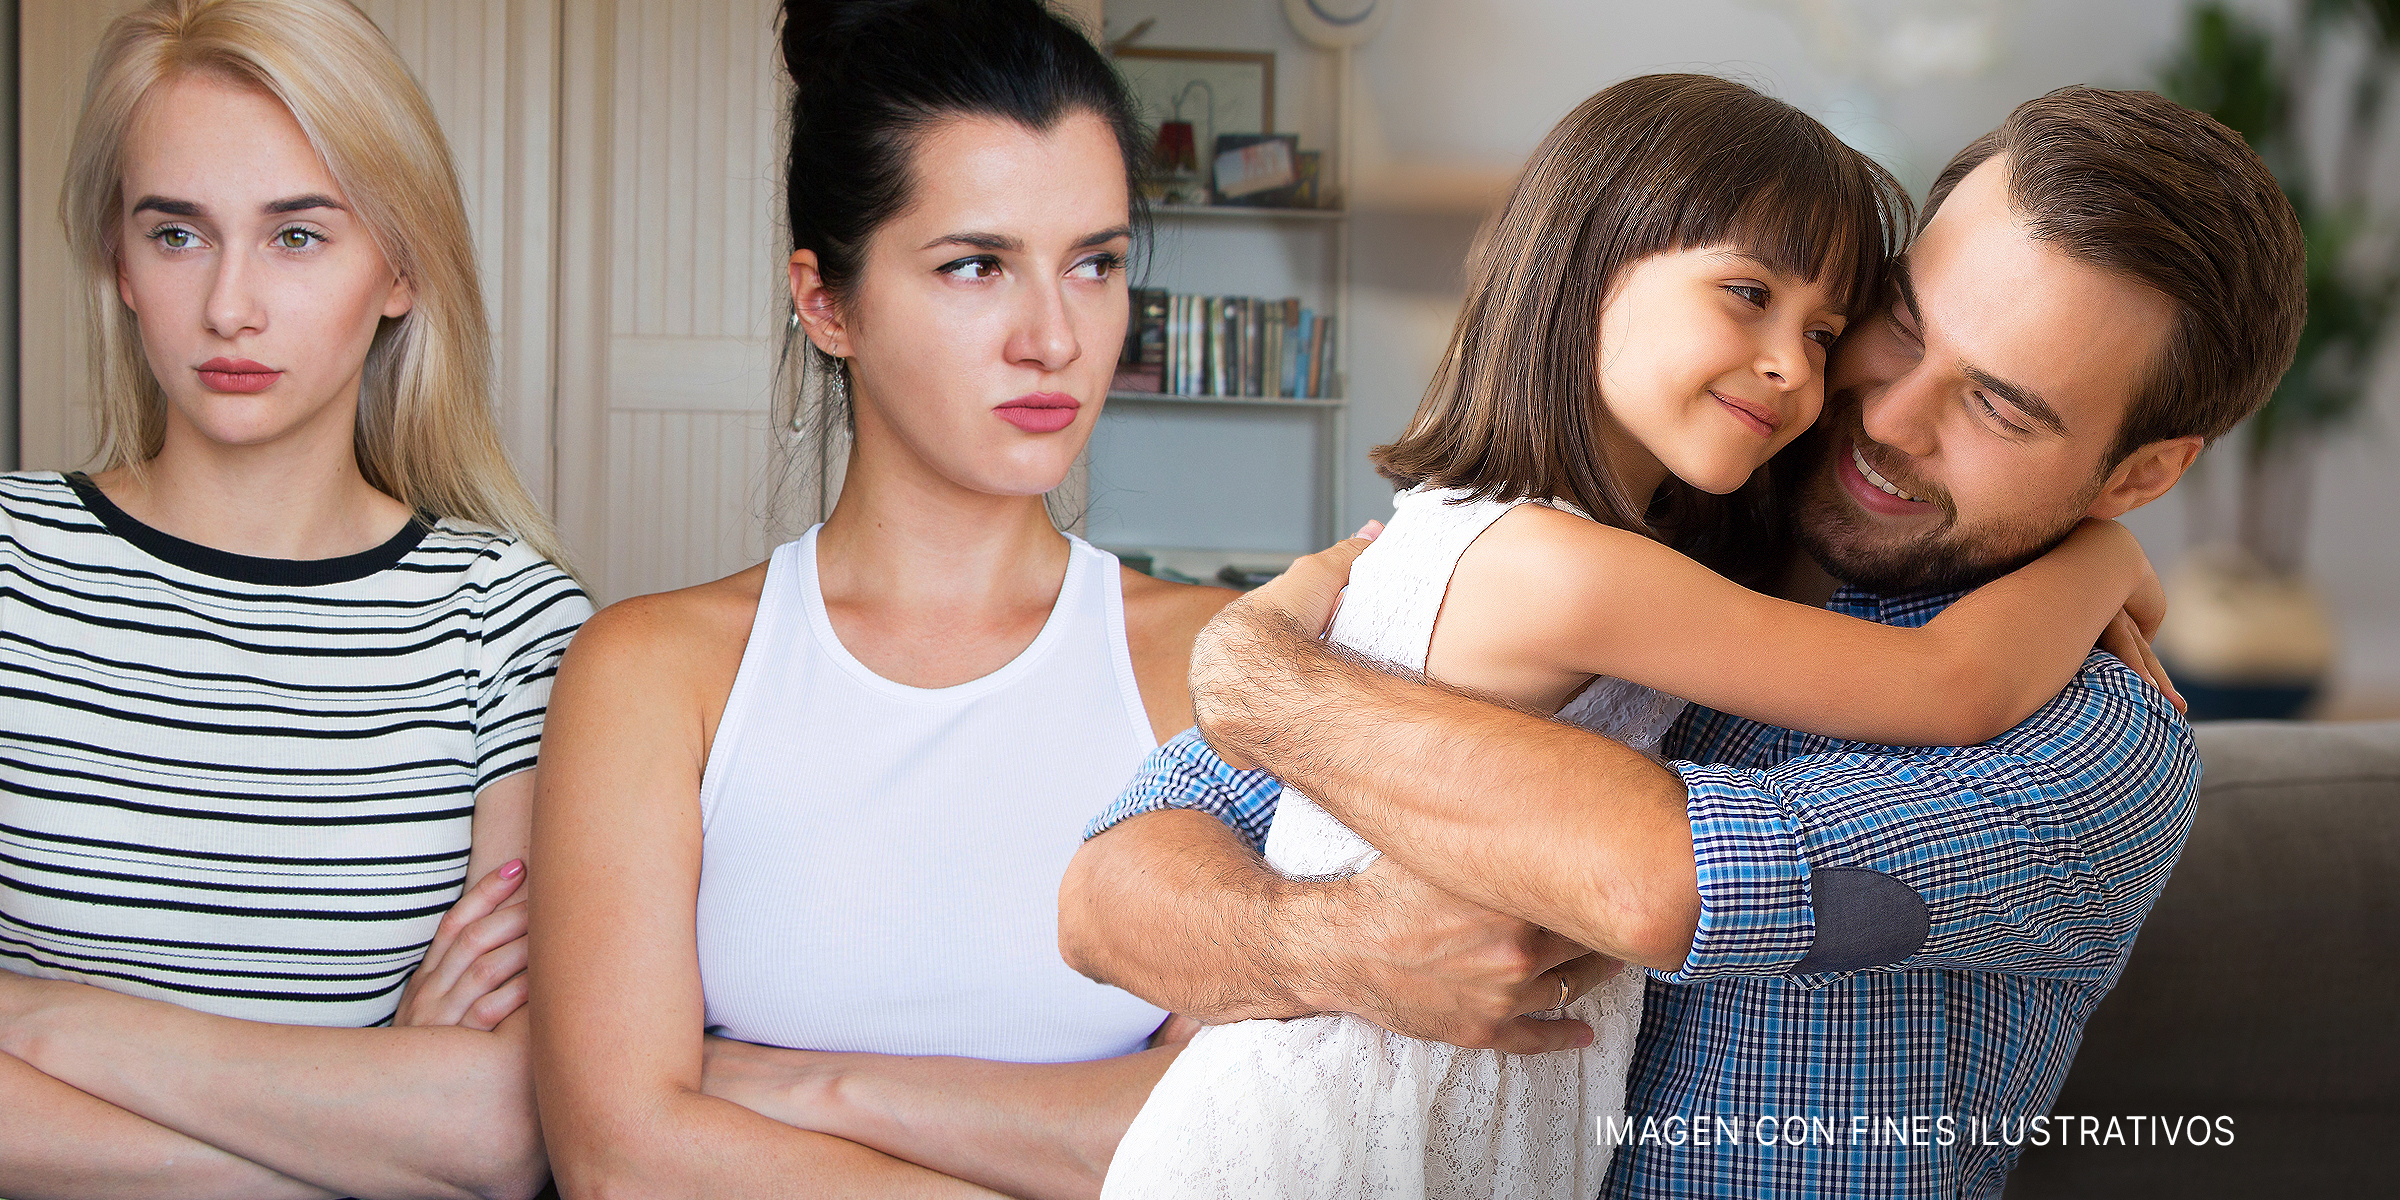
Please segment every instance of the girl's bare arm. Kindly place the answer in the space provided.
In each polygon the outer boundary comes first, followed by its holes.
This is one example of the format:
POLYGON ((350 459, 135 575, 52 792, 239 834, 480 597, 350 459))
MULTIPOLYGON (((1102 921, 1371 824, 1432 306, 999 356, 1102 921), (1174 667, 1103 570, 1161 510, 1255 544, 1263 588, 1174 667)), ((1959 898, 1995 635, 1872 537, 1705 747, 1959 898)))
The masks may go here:
POLYGON ((1752 592, 1649 538, 1528 504, 1497 521, 1463 556, 1446 597, 1430 663, 1434 674, 1458 680, 1442 663, 1474 664, 1490 678, 1545 685, 1561 700, 1584 675, 1610 675, 1769 724, 1882 745, 1964 745, 1986 741, 2023 721, 2072 679, 2097 641, 2128 604, 2155 605, 2155 579, 2132 536, 2113 522, 2087 522, 2043 558, 1963 597, 1922 629, 1888 626, 1752 592))

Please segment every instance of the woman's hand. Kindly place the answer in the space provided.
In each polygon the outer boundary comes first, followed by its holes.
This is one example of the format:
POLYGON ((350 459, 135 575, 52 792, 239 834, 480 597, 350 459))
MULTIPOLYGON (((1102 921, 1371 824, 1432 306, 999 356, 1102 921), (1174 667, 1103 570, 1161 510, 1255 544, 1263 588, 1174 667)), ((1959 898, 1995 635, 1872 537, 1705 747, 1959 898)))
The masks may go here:
POLYGON ((443 917, 424 958, 403 991, 393 1022, 395 1027, 453 1025, 490 1032, 528 999, 528 905, 510 902, 524 884, 524 860, 513 859, 479 879, 443 917))
POLYGON ((704 1039, 702 1093, 733 1103, 794 1128, 841 1135, 828 1118, 834 1100, 841 1055, 762 1046, 708 1034, 704 1039))

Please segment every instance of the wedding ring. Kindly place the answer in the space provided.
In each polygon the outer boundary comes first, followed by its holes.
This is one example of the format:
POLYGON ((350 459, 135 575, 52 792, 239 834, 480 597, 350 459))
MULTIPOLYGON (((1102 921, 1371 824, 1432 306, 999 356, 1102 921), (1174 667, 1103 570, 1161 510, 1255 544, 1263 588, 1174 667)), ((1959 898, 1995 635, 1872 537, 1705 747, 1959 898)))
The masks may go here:
POLYGON ((1562 1013, 1569 1002, 1570 986, 1566 975, 1562 970, 1559 977, 1560 995, 1555 1011, 1562 1013))

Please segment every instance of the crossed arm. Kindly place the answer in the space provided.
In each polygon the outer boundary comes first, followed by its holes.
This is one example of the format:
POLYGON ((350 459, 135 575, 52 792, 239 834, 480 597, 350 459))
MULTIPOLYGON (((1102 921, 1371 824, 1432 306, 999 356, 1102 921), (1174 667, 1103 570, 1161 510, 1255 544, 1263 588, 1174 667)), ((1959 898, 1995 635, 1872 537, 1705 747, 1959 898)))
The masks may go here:
POLYGON ((750 623, 741 604, 695 591, 617 604, 589 622, 568 653, 553 694, 534 838, 545 879, 532 944, 542 986, 532 1000, 541 1116, 562 1190, 588 1197, 742 1196, 1095 1196, 1118 1139, 1178 1047, 1170 1044, 1100 1062, 1028 1065, 943 1057, 815 1053, 706 1038, 695 923, 701 846, 698 794, 708 739, 706 714, 721 711, 750 623))
POLYGON ((525 907, 512 903, 524 874, 498 868, 523 856, 533 777, 524 772, 489 785, 478 799, 470 877, 479 880, 446 919, 406 991, 393 1028, 350 1029, 278 1025, 227 1018, 86 985, 0 973, 0 1192, 20 1200, 54 1197, 524 1197, 538 1190, 547 1174, 532 1105, 525 1019, 512 1015, 524 1001, 525 907))

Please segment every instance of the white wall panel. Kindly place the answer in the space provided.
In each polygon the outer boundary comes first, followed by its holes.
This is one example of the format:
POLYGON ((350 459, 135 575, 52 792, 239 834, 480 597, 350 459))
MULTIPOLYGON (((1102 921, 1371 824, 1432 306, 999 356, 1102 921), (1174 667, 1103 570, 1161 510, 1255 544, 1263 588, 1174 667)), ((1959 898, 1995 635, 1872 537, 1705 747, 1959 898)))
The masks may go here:
POLYGON ((610 587, 628 595, 669 589, 720 575, 765 557, 767 526, 756 516, 772 499, 763 493, 774 441, 762 415, 701 411, 614 411, 608 415, 609 469, 620 485, 610 491, 608 519, 610 587))
POLYGON ((496 404, 504 441, 528 488, 545 501, 550 498, 552 469, 553 339, 558 0, 361 0, 360 7, 385 31, 428 95, 447 136, 475 235, 481 279, 496 350, 496 404))
POLYGON ((20 263, 20 462, 25 469, 68 469, 84 464, 94 449, 89 402, 91 389, 83 295, 72 269, 58 216, 58 202, 84 82, 94 52, 109 22, 133 5, 132 0, 22 0, 19 11, 20 99, 19 229, 20 263))
POLYGON ((563 297, 562 377, 588 370, 591 384, 561 389, 561 455, 589 454, 596 469, 581 481, 562 480, 561 517, 595 591, 605 600, 701 582, 755 563, 766 552, 778 442, 772 423, 774 366, 782 345, 783 259, 779 196, 779 129, 784 100, 773 0, 736 0, 702 7, 665 0, 576 0, 566 9, 566 241, 576 247, 563 297))

